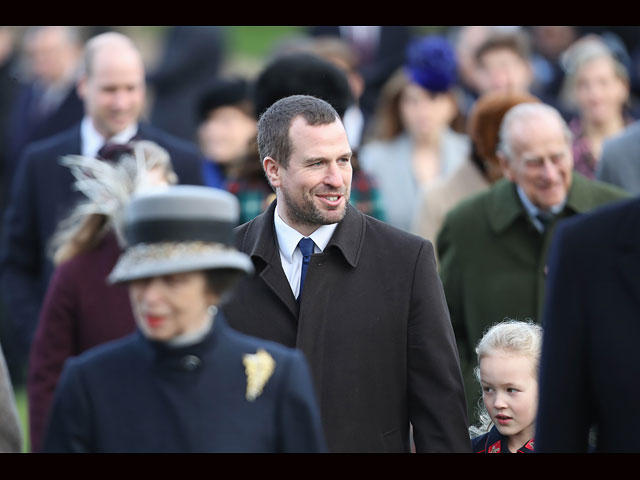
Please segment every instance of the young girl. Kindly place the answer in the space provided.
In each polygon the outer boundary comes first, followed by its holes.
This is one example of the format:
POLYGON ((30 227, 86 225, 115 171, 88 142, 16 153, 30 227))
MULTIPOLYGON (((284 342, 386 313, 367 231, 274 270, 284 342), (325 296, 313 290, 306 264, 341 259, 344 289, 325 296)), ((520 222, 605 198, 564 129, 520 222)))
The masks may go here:
POLYGON ((542 338, 542 329, 539 325, 529 322, 507 320, 491 327, 477 345, 478 364, 476 375, 481 384, 483 393, 480 409, 480 426, 471 428, 471 433, 479 435, 471 439, 474 453, 534 453, 534 430, 538 399, 538 371, 542 338))

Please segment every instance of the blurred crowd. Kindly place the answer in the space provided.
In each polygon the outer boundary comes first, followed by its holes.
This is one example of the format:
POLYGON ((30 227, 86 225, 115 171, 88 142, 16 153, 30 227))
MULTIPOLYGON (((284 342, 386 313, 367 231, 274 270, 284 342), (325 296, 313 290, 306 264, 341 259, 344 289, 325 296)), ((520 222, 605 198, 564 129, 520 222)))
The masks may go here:
MULTIPOLYGON (((89 118, 103 137, 118 136, 134 123, 142 126, 121 141, 152 140, 168 151, 175 171, 166 182, 205 185, 235 194, 240 206, 239 226, 265 211, 276 196, 264 173, 257 149, 257 124, 262 113, 278 99, 295 94, 311 95, 328 101, 340 115, 354 156, 350 203, 367 215, 432 242, 456 338, 467 395, 469 421, 473 423, 480 388, 474 376, 475 346, 488 326, 507 317, 542 321, 551 230, 547 223, 640 193, 640 151, 625 143, 640 138, 640 27, 608 26, 456 26, 431 28, 404 26, 308 26, 276 43, 254 74, 233 70, 229 27, 177 26, 163 29, 154 46, 154 61, 133 67, 130 91, 102 92, 97 72, 87 73, 88 56, 84 50, 92 38, 111 32, 133 32, 121 27, 0 27, 0 259, 0 282, 3 292, 0 316, 0 342, 13 388, 29 387, 32 441, 38 449, 50 399, 65 358, 133 331, 134 323, 123 292, 94 294, 101 299, 81 307, 52 296, 65 290, 59 271, 63 261, 53 256, 53 239, 83 194, 68 168, 60 173, 49 168, 63 155, 104 155, 85 138, 89 118), (106 329, 69 321, 65 340, 52 329, 64 311, 102 318, 107 297, 114 304, 123 323, 106 329), (561 159, 551 147, 566 143, 569 154, 561 159), (554 218, 538 220, 537 213, 550 213, 554 218), (522 104, 540 106, 529 111, 522 104)), ((116 257, 96 253, 89 269, 100 268, 92 278, 107 272, 116 257)), ((92 242, 90 247, 118 251, 118 239, 113 232, 92 242)))

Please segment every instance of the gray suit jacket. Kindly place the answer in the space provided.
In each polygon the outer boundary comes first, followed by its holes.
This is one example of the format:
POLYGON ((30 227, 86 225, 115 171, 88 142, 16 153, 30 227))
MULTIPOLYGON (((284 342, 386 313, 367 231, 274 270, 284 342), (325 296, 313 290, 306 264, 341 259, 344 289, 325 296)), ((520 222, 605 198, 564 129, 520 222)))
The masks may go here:
POLYGON ((619 186, 631 194, 634 195, 640 194, 640 121, 637 121, 630 125, 620 134, 612 138, 605 142, 596 173, 596 178, 602 181, 619 186))

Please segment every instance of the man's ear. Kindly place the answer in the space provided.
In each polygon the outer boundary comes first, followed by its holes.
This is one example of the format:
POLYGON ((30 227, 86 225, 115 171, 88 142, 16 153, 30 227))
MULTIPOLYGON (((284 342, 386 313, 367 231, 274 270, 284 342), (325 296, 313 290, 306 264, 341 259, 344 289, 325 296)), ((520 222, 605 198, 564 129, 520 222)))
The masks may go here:
POLYGON ((85 74, 81 75, 77 82, 76 89, 78 96, 83 100, 85 99, 87 87, 87 78, 85 74))
POLYGON ((277 188, 281 185, 280 178, 280 171, 282 167, 276 160, 271 157, 265 157, 262 162, 264 171, 267 178, 273 188, 277 188))
POLYGON ((499 163, 505 178, 509 180, 514 181, 513 173, 511 167, 509 159, 505 156, 503 152, 497 151, 496 155, 499 161, 499 163))

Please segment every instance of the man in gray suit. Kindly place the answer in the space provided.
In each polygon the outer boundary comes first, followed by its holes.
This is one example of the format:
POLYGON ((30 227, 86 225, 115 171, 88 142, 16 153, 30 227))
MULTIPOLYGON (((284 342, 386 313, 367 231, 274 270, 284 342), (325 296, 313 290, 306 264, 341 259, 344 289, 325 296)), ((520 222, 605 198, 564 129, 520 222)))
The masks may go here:
POLYGON ((621 133, 605 142, 603 148, 602 155, 596 173, 596 179, 621 187, 632 195, 640 195, 640 121, 637 121, 630 125, 621 133))

